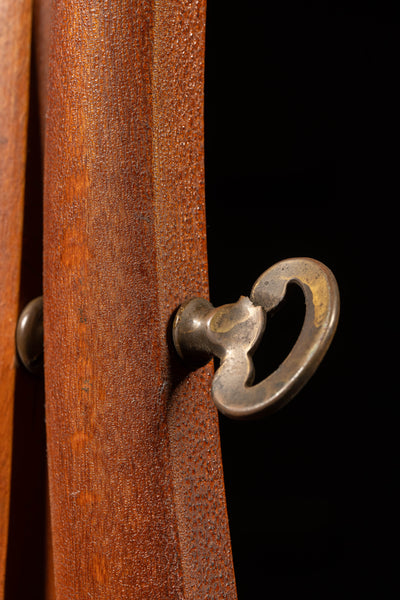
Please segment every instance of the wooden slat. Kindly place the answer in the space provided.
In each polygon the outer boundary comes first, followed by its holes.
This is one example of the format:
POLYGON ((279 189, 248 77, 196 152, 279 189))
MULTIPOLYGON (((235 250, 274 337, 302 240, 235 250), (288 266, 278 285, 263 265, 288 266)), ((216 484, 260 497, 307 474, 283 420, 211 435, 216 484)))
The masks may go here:
POLYGON ((77 0, 60 0, 55 6, 50 56, 45 181, 44 232, 44 274, 46 409, 52 526, 57 600, 108 599, 236 599, 223 486, 217 416, 209 397, 211 366, 189 375, 174 357, 169 341, 169 320, 177 305, 194 294, 208 295, 204 209, 203 136, 204 0, 153 0, 108 2, 77 0))
POLYGON ((19 307, 20 266, 21 262, 27 127, 29 72, 30 52, 31 4, 30 0, 1 0, 0 5, 0 283, 0 443, 0 597, 4 597, 4 587, 8 537, 11 473, 13 413, 16 365, 14 336, 19 307))
POLYGON ((33 44, 32 42, 33 59, 35 63, 35 72, 37 83, 41 145, 44 151, 46 114, 47 110, 47 94, 49 49, 51 25, 52 4, 52 0, 33 0, 33 44))
MULTIPOLYGON (((41 155, 43 161, 44 153, 47 104, 48 66, 51 24, 52 4, 52 0, 34 0, 33 7, 33 42, 32 47, 34 66, 34 70, 37 87, 38 115, 41 146, 42 150, 41 155)), ((46 545, 44 555, 44 590, 41 595, 47 600, 55 600, 54 575, 52 549, 51 522, 50 521, 50 506, 48 494, 48 481, 46 477, 45 520, 45 527, 44 536, 46 545)), ((41 165, 41 172, 43 169, 43 165, 41 165)))

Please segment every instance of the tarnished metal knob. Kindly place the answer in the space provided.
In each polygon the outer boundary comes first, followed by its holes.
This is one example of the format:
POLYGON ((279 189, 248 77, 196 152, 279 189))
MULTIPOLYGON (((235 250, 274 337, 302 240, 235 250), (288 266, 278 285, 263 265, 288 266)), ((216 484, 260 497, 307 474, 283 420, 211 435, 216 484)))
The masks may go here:
POLYGON ((321 263, 311 258, 294 258, 279 262, 262 274, 254 284, 250 297, 242 297, 235 303, 215 308, 208 301, 198 298, 191 299, 179 308, 173 324, 173 338, 175 347, 180 357, 189 362, 213 356, 220 358, 220 365, 215 374, 212 384, 212 395, 217 408, 224 414, 233 418, 242 419, 275 411, 287 403, 304 385, 316 370, 331 343, 338 321, 340 300, 337 283, 331 271, 321 263), (264 331, 268 313, 283 300, 288 284, 292 282, 300 286, 304 294, 306 307, 305 318, 301 332, 292 350, 276 371, 253 387, 254 373, 252 357, 264 331))
POLYGON ((16 333, 16 346, 19 357, 25 368, 31 373, 39 375, 43 374, 43 301, 42 297, 38 297, 28 303, 21 313, 17 324, 16 333))

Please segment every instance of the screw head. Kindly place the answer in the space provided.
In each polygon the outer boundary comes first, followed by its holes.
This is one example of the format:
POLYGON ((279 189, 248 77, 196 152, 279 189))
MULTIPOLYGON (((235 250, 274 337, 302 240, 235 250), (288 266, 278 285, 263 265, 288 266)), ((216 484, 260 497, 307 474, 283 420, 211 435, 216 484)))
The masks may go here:
POLYGON ((16 333, 16 346, 19 358, 24 367, 32 374, 43 375, 44 363, 43 340, 43 299, 41 296, 30 301, 22 311, 17 324, 16 333))

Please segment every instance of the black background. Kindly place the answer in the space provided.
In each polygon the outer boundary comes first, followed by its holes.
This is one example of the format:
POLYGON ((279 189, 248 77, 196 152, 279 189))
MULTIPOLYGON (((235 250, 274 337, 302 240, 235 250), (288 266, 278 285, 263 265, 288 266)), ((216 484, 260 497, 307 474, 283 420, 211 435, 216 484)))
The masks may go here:
MULTIPOLYGON (((236 301, 241 294, 248 295, 257 276, 276 261, 293 256, 311 256, 325 263, 336 274, 341 294, 341 315, 337 335, 319 371, 289 406, 267 420, 243 423, 221 418, 221 437, 234 560, 240 600, 283 599, 304 595, 314 598, 327 598, 394 597, 394 493, 397 476, 396 364, 398 308, 394 260, 398 217, 398 136, 399 22, 383 3, 355 3, 249 2, 208 0, 206 70, 206 189, 211 299, 215 305, 236 301)), ((259 379, 275 368, 287 353, 300 330, 304 303, 300 294, 292 289, 285 306, 267 325, 265 342, 256 355, 259 379)))

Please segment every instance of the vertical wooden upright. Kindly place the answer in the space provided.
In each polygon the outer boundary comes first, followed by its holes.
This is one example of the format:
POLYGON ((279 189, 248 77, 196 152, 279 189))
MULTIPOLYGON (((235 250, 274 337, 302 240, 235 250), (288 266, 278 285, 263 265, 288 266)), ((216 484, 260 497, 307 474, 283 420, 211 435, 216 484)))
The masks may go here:
POLYGON ((16 361, 14 337, 19 308, 20 271, 22 252, 23 207, 25 181, 25 174, 29 80, 31 21, 31 0, 1 0, 0 5, 0 412, 1 416, 0 423, 0 598, 4 598, 4 591, 8 536, 12 455, 14 395, 17 362, 16 361))
POLYGON ((129 0, 111 1, 61 0, 54 4, 50 57, 45 173, 44 239, 45 379, 51 514, 57 600, 170 600, 236 599, 222 476, 217 416, 209 397, 211 366, 190 374, 176 361, 169 341, 170 319, 179 304, 193 295, 208 295, 204 203, 203 130, 203 93, 205 0, 129 0))

